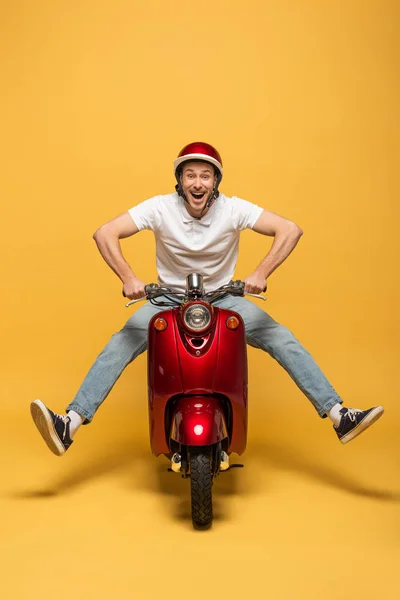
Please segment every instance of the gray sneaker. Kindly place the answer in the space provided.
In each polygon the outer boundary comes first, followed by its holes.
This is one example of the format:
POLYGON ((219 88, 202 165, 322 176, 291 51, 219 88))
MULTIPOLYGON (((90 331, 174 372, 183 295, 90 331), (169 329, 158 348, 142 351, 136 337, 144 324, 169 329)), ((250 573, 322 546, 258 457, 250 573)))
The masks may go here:
POLYGON ((63 455, 73 442, 70 436, 70 418, 65 415, 60 415, 53 412, 47 408, 41 400, 36 400, 31 403, 30 409, 33 420, 42 437, 51 451, 55 454, 59 456, 63 455))
POLYGON ((342 416, 338 426, 334 425, 334 429, 341 443, 345 444, 353 439, 379 419, 382 415, 384 411, 382 405, 365 410, 343 408, 339 411, 342 416))

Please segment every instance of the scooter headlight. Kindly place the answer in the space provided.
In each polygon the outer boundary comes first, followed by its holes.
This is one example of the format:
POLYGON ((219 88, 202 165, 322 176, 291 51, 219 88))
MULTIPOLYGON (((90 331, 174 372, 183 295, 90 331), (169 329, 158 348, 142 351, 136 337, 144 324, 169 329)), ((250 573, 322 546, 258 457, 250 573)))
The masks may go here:
POLYGON ((208 308, 201 304, 193 304, 184 311, 183 318, 185 324, 190 330, 195 331, 202 331, 206 329, 209 325, 211 321, 211 314, 208 308))

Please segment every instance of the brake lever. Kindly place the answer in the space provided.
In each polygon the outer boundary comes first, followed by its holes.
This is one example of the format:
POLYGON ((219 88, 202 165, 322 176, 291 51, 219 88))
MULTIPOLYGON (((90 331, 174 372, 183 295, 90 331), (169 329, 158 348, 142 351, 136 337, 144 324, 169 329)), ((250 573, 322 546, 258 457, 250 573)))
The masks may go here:
POLYGON ((147 296, 143 296, 143 297, 136 299, 132 300, 124 305, 126 306, 124 307, 128 307, 138 302, 142 301, 147 300, 147 296))
MULTIPOLYGON (((165 288, 154 283, 145 285, 145 290, 146 294, 142 297, 137 299, 132 300, 124 305, 128 307, 138 302, 146 300, 152 300, 162 296, 175 295, 182 296, 183 300, 184 294, 169 288, 165 288)), ((126 296, 124 292, 122 292, 124 297, 126 296)), ((181 300, 179 298, 179 303, 181 300)))
POLYGON ((264 296, 256 294, 252 294, 252 293, 245 292, 244 295, 246 295, 260 299, 264 301, 268 300, 264 296))

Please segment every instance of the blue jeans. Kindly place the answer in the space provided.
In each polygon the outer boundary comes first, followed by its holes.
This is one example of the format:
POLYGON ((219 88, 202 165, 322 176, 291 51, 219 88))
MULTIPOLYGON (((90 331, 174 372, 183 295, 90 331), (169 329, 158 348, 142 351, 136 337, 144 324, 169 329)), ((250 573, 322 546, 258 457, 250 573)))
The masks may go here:
MULTIPOLYGON (((325 418, 327 412, 337 403, 343 403, 312 357, 288 329, 278 323, 263 310, 243 297, 228 296, 214 303, 214 305, 235 311, 242 316, 245 326, 247 343, 251 346, 265 351, 271 355, 287 372, 300 389, 311 402, 321 418, 325 418)), ((75 397, 66 409, 75 411, 85 418, 85 423, 90 422, 95 413, 107 396, 127 365, 147 349, 148 325, 153 315, 165 309, 147 303, 132 315, 121 330, 113 335, 89 371, 75 397)))

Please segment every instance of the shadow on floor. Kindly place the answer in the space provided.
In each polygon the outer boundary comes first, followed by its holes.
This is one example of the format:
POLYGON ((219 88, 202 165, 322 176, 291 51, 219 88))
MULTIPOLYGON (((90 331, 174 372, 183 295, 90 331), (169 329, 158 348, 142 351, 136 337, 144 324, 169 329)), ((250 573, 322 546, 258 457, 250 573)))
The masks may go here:
MULTIPOLYGON (((135 461, 142 460, 148 452, 145 452, 143 447, 137 447, 132 440, 126 440, 114 445, 95 455, 85 456, 79 461, 79 465, 59 477, 55 477, 49 485, 44 488, 39 488, 17 492, 11 495, 16 498, 41 498, 58 496, 72 491, 77 488, 93 480, 99 479, 113 472, 120 471, 133 467, 135 461)), ((58 460, 68 460, 66 456, 58 460)))
MULTIPOLYGON (((272 443, 264 443, 260 444, 252 444, 251 453, 257 462, 262 461, 264 465, 269 464, 277 470, 286 470, 301 474, 308 478, 314 479, 320 483, 354 495, 381 501, 394 502, 400 502, 400 492, 395 490, 381 489, 360 482, 348 474, 344 474, 337 468, 335 469, 328 465, 310 461, 309 457, 302 457, 295 448, 285 447, 272 443)), ((251 461, 250 455, 248 460, 251 461)))
MULTIPOLYGON (((177 514, 189 515, 190 481, 182 479, 179 474, 168 472, 168 460, 164 457, 154 458, 148 446, 135 444, 132 440, 120 440, 99 454, 87 456, 68 472, 55 479, 46 487, 10 492, 9 497, 21 499, 44 499, 66 494, 91 481, 118 471, 125 480, 128 472, 129 488, 143 489, 168 496, 186 499, 177 514)), ((400 502, 400 492, 392 490, 378 489, 374 486, 359 482, 354 477, 341 473, 339 469, 326 464, 322 464, 300 455, 298 449, 271 443, 250 443, 244 457, 231 456, 232 461, 246 464, 245 469, 235 469, 219 475, 214 484, 214 493, 217 516, 218 498, 253 493, 262 487, 257 476, 261 461, 263 480, 268 472, 268 465, 276 470, 287 470, 315 480, 324 485, 358 496, 388 502, 400 502)))

